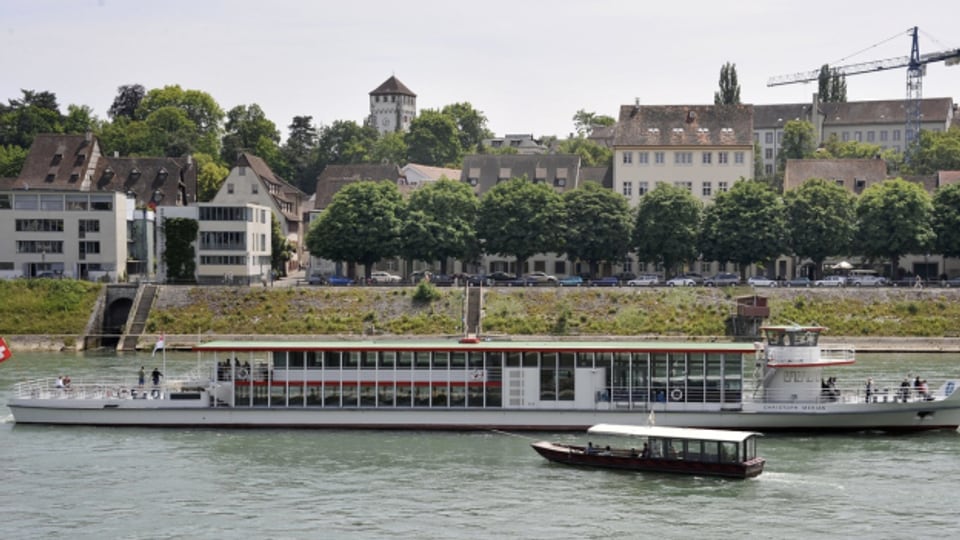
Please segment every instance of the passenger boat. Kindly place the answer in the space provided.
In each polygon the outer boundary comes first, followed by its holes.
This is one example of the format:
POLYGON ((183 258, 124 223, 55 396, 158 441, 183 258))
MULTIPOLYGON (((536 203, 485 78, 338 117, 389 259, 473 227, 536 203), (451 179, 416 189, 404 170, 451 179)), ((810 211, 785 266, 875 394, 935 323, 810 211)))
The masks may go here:
POLYGON ((17 423, 112 425, 480 430, 581 431, 600 423, 643 425, 652 410, 661 426, 758 431, 917 431, 960 427, 960 396, 956 381, 946 381, 926 395, 912 389, 900 394, 896 382, 865 392, 862 379, 824 389, 821 381, 855 361, 852 348, 821 349, 818 341, 824 328, 812 326, 767 326, 762 343, 568 341, 450 340, 358 341, 214 341, 196 345, 203 369, 187 377, 167 377, 159 387, 138 388, 132 373, 129 380, 74 381, 70 390, 56 388, 52 379, 19 383, 8 405, 17 423))
POLYGON ((625 447, 600 444, 594 445, 592 440, 585 447, 546 441, 535 442, 531 445, 539 454, 550 461, 567 465, 635 471, 730 477, 741 479, 756 477, 762 473, 766 461, 757 455, 756 442, 759 433, 727 430, 709 430, 671 427, 600 424, 587 429, 589 434, 627 436, 631 442, 625 447))

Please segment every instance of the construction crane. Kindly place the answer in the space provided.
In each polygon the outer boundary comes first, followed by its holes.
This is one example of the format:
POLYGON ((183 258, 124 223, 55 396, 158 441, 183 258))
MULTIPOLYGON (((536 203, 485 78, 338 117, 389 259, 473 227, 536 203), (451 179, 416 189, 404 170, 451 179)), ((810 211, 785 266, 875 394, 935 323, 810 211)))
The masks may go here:
MULTIPOLYGON (((905 122, 905 142, 909 145, 919 134, 921 116, 922 78, 925 73, 927 64, 942 61, 947 65, 960 64, 960 48, 921 55, 919 51, 918 38, 918 26, 907 31, 913 37, 910 57, 899 57, 834 67, 830 68, 831 75, 851 75, 881 71, 903 67, 907 67, 906 99, 905 106, 906 115, 905 122)), ((819 80, 820 70, 812 71, 773 77, 768 80, 767 87, 819 80)))

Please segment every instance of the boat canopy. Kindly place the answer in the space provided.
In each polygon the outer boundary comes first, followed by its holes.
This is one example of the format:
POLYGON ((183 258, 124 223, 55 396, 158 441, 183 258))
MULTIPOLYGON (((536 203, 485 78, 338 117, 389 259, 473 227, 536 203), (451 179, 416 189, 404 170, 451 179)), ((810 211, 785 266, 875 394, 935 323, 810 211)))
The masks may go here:
POLYGON ((685 428, 656 426, 621 425, 615 424, 598 424, 588 428, 588 433, 592 434, 632 436, 677 439, 694 440, 707 440, 723 442, 733 442, 740 443, 751 437, 763 435, 757 432, 685 428))

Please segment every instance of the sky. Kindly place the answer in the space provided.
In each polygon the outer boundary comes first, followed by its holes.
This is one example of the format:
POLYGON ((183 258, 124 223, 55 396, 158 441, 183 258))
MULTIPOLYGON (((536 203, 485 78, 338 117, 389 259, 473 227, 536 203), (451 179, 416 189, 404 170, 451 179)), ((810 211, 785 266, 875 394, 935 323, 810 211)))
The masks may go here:
MULTIPOLYGON (((955 1, 765 1, 515 0, 457 1, 129 0, 0 0, 0 103, 21 97, 21 89, 54 92, 64 113, 68 104, 87 105, 103 120, 121 85, 140 84, 149 89, 172 85, 208 92, 225 111, 239 105, 259 105, 285 138, 293 116, 312 116, 315 125, 328 125, 337 120, 363 121, 369 112, 368 94, 393 74, 417 95, 418 110, 467 101, 484 113, 494 134, 569 135, 574 129, 572 117, 579 109, 616 117, 621 104, 669 105, 712 104, 723 63, 735 63, 744 104, 809 103, 817 83, 767 87, 769 77, 819 69, 822 64, 841 65, 910 55, 909 28, 920 28, 920 53, 959 48, 955 1)), ((906 68, 848 77, 848 100, 904 99, 906 92, 906 68)), ((941 63, 929 65, 923 81, 923 96, 960 98, 960 65, 948 67, 941 63)))

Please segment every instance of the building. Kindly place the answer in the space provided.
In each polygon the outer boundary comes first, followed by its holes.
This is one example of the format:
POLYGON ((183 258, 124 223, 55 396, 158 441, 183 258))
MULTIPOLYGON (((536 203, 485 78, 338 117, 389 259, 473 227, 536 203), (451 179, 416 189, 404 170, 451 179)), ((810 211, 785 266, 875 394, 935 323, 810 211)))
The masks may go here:
POLYGON ((754 105, 754 117, 753 122, 754 142, 760 154, 763 174, 772 176, 777 170, 777 162, 783 138, 783 130, 786 123, 792 121, 802 121, 813 123, 812 104, 793 104, 754 105))
POLYGON ((513 148, 517 154, 526 155, 537 155, 547 153, 547 148, 534 138, 532 134, 508 134, 503 137, 486 139, 482 140, 482 146, 495 149, 513 148))
POLYGON ((414 187, 422 187, 427 184, 445 178, 452 180, 459 180, 461 174, 461 170, 415 164, 409 163, 400 169, 399 184, 414 187))
POLYGON ((278 221, 283 235, 293 249, 292 257, 288 264, 288 271, 297 270, 304 264, 307 258, 304 242, 306 231, 307 216, 310 210, 308 195, 276 175, 262 159, 250 153, 242 153, 217 193, 211 202, 221 206, 240 206, 251 204, 269 207, 278 221))
POLYGON ((412 121, 416 116, 417 112, 416 103, 416 95, 393 75, 369 94, 370 112, 368 118, 368 125, 376 128, 381 135, 392 132, 409 130, 412 121))
POLYGON ((831 181, 858 195, 862 193, 867 187, 884 181, 887 177, 886 162, 882 159, 789 159, 786 163, 783 186, 785 192, 797 188, 809 179, 819 178, 831 181))

